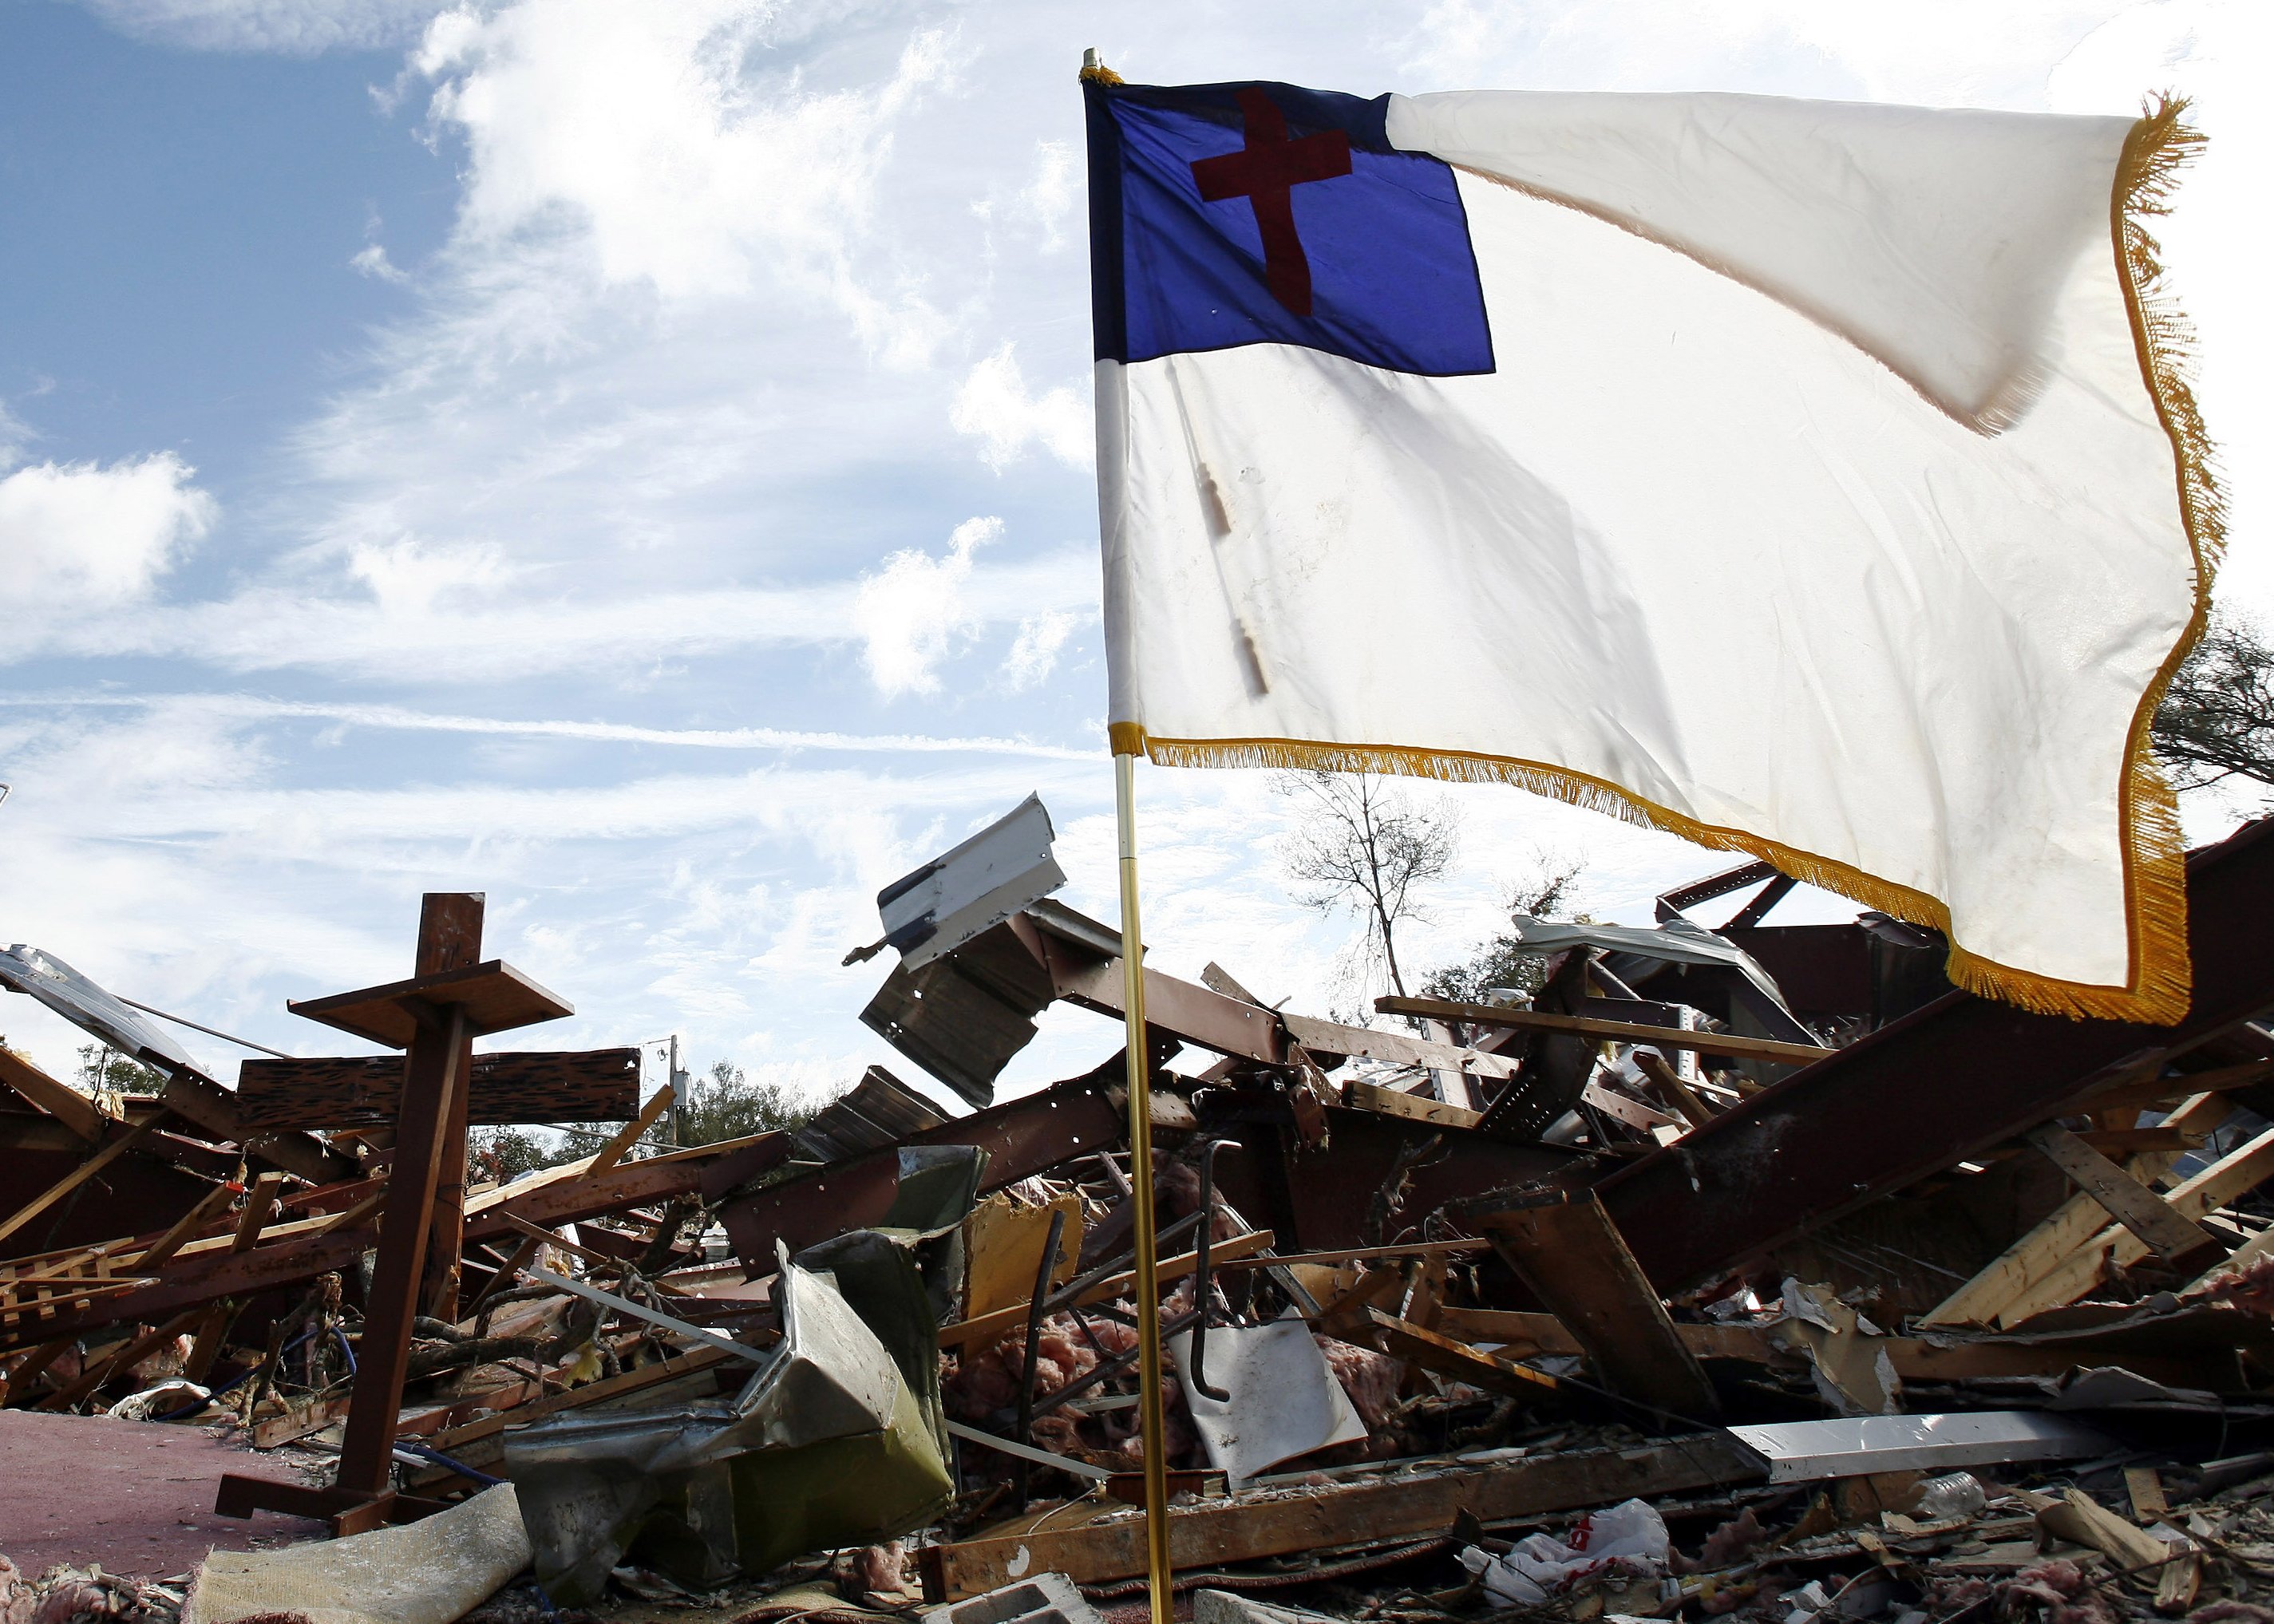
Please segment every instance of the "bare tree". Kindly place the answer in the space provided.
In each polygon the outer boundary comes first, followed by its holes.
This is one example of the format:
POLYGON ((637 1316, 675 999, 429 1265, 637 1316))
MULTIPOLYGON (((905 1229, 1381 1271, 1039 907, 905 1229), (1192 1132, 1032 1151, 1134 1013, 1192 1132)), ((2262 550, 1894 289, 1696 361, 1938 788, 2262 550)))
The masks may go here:
POLYGON ((1284 771, 1276 778, 1274 790, 1301 803, 1300 819, 1282 846, 1282 861, 1291 877, 1307 885, 1298 899, 1324 914, 1349 911, 1365 921, 1367 959, 1378 952, 1398 996, 1406 995, 1394 933, 1400 921, 1421 917, 1417 890, 1444 877, 1457 846, 1458 815, 1446 797, 1415 805, 1375 775, 1315 771, 1284 771))
POLYGON ((2203 788, 2233 777, 2244 777, 2274 788, 2274 648, 2259 628, 2230 609, 2217 613, 2205 635, 2176 674, 2152 724, 2153 743, 2183 789, 2203 788))

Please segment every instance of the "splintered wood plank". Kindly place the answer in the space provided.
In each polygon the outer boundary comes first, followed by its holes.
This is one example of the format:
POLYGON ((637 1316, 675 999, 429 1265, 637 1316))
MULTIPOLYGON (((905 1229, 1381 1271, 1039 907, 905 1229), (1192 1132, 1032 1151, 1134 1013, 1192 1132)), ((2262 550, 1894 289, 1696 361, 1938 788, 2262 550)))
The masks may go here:
POLYGON ((1704 1053, 1804 1066, 1826 1057, 1835 1051, 1818 1047, 1723 1033, 1698 1032, 1629 1022, 1419 997, 1384 996, 1374 1001, 1379 1012, 1432 1018, 1466 1024, 1545 1032, 1704 1053))
POLYGON ((1472 1129, 1482 1117, 1480 1112, 1353 1079, 1344 1084, 1343 1103, 1347 1106, 1427 1124, 1472 1129))
POLYGON ((1555 1379, 1504 1358, 1497 1357, 1376 1308, 1367 1308, 1365 1320, 1374 1332, 1381 1351, 1420 1368, 1490 1391, 1532 1400, 1557 1388, 1555 1379))
MULTIPOLYGON (((574 1053, 500 1052, 474 1055, 471 1070, 468 1120, 474 1124, 625 1120, 638 1112, 639 1050, 617 1048, 574 1053)), ((251 1060, 241 1063, 237 1101, 248 1124, 262 1128, 335 1129, 392 1124, 399 1109, 405 1062, 400 1056, 251 1060)))
MULTIPOLYGON (((2078 1300, 2106 1277, 2110 1268, 2127 1268, 2148 1257, 2148 1246, 2119 1224, 2098 1230, 1999 1314, 1997 1324, 2009 1327, 2038 1312, 2078 1300)), ((2174 1187, 2165 1199, 2183 1216, 2196 1221, 2274 1177, 2274 1129, 2270 1129, 2227 1156, 2174 1187)), ((2235 1260, 2230 1257, 2222 1267, 2232 1267, 2235 1260)))
POLYGON ((601 1174, 618 1165, 639 1140, 673 1104, 676 1097, 674 1088, 666 1082, 637 1114, 613 1136, 591 1159, 588 1169, 591 1174, 601 1174))
POLYGON ((1591 1190, 1475 1214, 1472 1222, 1494 1241, 1496 1251, 1550 1311, 1579 1339, 1605 1383, 1622 1395, 1683 1418, 1710 1417, 1719 1412, 1715 1392, 1600 1201, 1591 1190))
POLYGON ((91 1144, 100 1144, 112 1121, 91 1100, 53 1078, 21 1056, 0 1046, 0 1086, 5 1086, 68 1128, 74 1134, 91 1144))
POLYGON ((2218 1244, 2210 1232, 2180 1214, 2160 1196, 2140 1183, 2070 1131, 2055 1123, 2046 1123, 2027 1135, 2029 1143, 2157 1256, 2173 1259, 2218 1244))
POLYGON ((1053 1213, 1065 1216, 1058 1258, 1052 1262, 1050 1289, 1063 1287, 1075 1274, 1083 1230, 1080 1198, 1071 1192, 1044 1205, 1020 1207, 998 1192, 982 1201, 965 1220, 966 1273, 964 1306, 967 1320, 976 1320, 1001 1310, 1022 1307, 1034 1289, 1053 1213))
MULTIPOLYGON (((1984 1267, 1926 1316, 1923 1324, 1996 1326, 2026 1297, 2035 1302, 2038 1288, 2105 1228, 2106 1210, 2087 1194, 2072 1197, 1984 1267)), ((2185 1101, 2161 1124, 2187 1132, 2208 1132, 2233 1109, 2218 1094, 2203 1092, 2185 1101)), ((2128 1160, 2127 1173, 2145 1187, 2163 1177, 2178 1159, 2173 1153, 2150 1152, 2128 1160)))
MULTIPOLYGON (((1763 1463, 1726 1433, 1711 1432, 1639 1448, 1545 1456, 1511 1467, 1451 1470, 1323 1488, 1313 1493, 1260 1499, 1239 1496, 1170 1508, 1170 1557, 1178 1568, 1205 1568, 1343 1545, 1408 1536, 1439 1536, 1465 1508, 1488 1524, 1558 1511, 1763 1479, 1763 1463)), ((1134 1577, 1148 1572, 1147 1528, 1141 1514, 1083 1526, 991 1534, 960 1543, 930 1546, 919 1554, 928 1600, 942 1603, 984 1593, 1031 1573, 1059 1572, 1085 1585, 1134 1577)))

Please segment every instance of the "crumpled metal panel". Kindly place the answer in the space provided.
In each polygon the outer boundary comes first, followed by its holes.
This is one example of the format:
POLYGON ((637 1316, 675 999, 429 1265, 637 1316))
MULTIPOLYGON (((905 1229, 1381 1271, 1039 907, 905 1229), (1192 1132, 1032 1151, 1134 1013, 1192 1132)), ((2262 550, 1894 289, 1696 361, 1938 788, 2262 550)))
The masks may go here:
MULTIPOLYGON (((505 1471, 516 1485, 540 1583, 556 1602, 576 1605, 598 1598, 611 1569, 629 1557, 656 1567, 684 1584, 710 1587, 740 1572, 762 1571, 805 1549, 887 1538, 930 1518, 953 1492, 937 1425, 936 1368, 928 1387, 915 1387, 902 1373, 937 1352, 907 1349, 897 1358, 827 1275, 783 1259, 777 1292, 785 1335, 776 1354, 731 1402, 692 1398, 658 1403, 657 1395, 549 1417, 505 1435, 505 1471)), ((896 1341, 915 1325, 929 1341, 933 1325, 927 1314, 887 1311, 894 1296, 923 1297, 912 1264, 900 1277, 865 1271, 860 1286, 896 1341)))
POLYGON ((877 903, 887 941, 900 951, 902 968, 914 972, 1065 884, 1065 876, 1053 856, 1054 830, 1038 795, 1031 794, 1011 813, 879 892, 877 903))
POLYGON ((31 996, 121 1053, 168 1071, 199 1069, 189 1055, 167 1034, 127 1004, 56 957, 22 943, 0 952, 0 985, 31 996))

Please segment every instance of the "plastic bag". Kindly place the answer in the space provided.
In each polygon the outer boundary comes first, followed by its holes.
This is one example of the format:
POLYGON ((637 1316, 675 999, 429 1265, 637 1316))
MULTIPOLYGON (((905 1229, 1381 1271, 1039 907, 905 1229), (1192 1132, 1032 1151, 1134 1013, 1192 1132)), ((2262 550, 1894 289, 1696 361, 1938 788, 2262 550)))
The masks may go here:
POLYGON ((1592 1515, 1570 1531, 1567 1542, 1542 1533, 1529 1536, 1503 1555, 1495 1556, 1474 1545, 1463 1550, 1460 1560, 1469 1572, 1481 1579, 1489 1596, 1505 1605, 1539 1605, 1578 1579, 1614 1567, 1636 1576, 1661 1577, 1667 1574, 1670 1547, 1667 1526, 1653 1507, 1637 1499, 1592 1515))

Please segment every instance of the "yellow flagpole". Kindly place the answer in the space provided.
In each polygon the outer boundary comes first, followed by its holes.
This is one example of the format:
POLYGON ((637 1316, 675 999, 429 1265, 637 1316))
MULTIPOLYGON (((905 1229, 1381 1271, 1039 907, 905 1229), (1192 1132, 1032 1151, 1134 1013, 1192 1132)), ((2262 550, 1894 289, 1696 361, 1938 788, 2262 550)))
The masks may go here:
POLYGON ((1149 1107, 1149 1053, 1146 1034, 1133 788, 1133 756, 1115 754, 1129 1128, 1135 1240, 1134 1282, 1140 1349, 1140 1414, 1142 1445, 1152 1624, 1171 1624, 1173 1603, 1163 1432, 1164 1424, 1149 1107))

